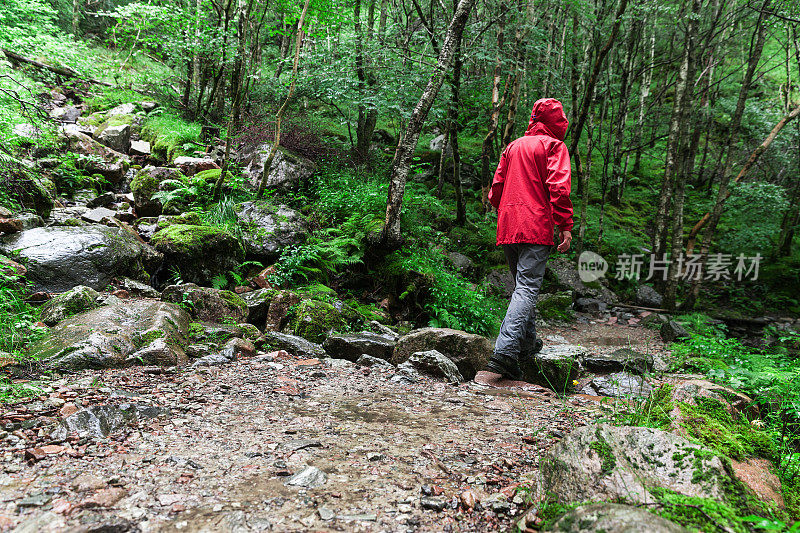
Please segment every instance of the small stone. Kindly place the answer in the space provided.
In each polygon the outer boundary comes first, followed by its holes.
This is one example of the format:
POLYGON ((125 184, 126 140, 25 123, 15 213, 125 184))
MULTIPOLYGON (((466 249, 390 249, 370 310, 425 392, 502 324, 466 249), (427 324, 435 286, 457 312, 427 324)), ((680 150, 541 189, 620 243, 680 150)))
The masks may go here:
POLYGON ((331 510, 327 508, 323 507, 318 508, 319 517, 324 521, 328 521, 331 520, 335 517, 335 513, 331 510))
POLYGON ((308 488, 315 488, 324 485, 327 481, 327 474, 318 468, 313 466, 309 466, 304 469, 293 476, 284 485, 308 488))
POLYGON ((424 497, 420 499, 420 504, 423 509, 433 510, 439 512, 443 511, 446 505, 446 502, 442 500, 437 498, 428 497, 424 497))
POLYGON ((368 461, 373 462, 382 461, 386 458, 385 457, 382 453, 376 452, 369 452, 366 456, 368 461))

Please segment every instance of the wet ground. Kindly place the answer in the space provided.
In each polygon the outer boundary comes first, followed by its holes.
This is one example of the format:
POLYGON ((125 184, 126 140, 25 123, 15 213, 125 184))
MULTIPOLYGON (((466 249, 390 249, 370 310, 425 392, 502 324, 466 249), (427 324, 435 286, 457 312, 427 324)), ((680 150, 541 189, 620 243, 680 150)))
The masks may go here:
MULTIPOLYGON (((6 408, 1 421, 11 432, 4 434, 0 482, 0 528, 25 531, 345 531, 505 531, 526 508, 525 494, 535 486, 539 456, 566 433, 603 415, 596 399, 578 395, 562 399, 538 386, 494 381, 494 376, 480 373, 475 382, 454 386, 426 377, 413 384, 393 380, 394 371, 358 367, 342 360, 302 360, 285 353, 244 359, 224 366, 172 373, 146 368, 86 372, 53 382, 52 390, 35 401, 6 408), (49 437, 53 424, 76 409, 101 404, 121 405, 129 402, 169 408, 169 413, 111 433, 107 438, 73 436, 61 441, 49 437)), ((612 350, 622 345, 660 354, 663 347, 655 332, 644 328, 599 324, 586 324, 544 332, 596 350, 612 350)))

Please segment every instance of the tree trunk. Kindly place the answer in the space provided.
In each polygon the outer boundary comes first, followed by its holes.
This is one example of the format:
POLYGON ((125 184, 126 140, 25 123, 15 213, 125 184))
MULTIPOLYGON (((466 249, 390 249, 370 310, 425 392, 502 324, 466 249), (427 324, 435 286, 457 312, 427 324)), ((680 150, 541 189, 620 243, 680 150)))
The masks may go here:
POLYGON ((604 46, 599 52, 596 57, 593 70, 585 89, 580 112, 577 119, 576 124, 570 131, 571 140, 569 150, 570 153, 574 153, 577 149, 580 138, 588 113, 589 108, 604 60, 613 45, 622 22, 623 15, 627 7, 628 0, 620 0, 611 32, 604 46))
POLYGON ((80 7, 80 0, 73 0, 72 19, 72 28, 73 40, 77 42, 80 39, 79 34, 80 7))
POLYGON ((388 250, 402 244, 400 221, 403 196, 413 154, 426 118, 444 80, 445 75, 451 64, 457 43, 459 42, 468 18, 476 0, 461 0, 452 17, 442 45, 436 66, 421 96, 412 113, 402 139, 398 146, 391 170, 385 221, 384 225, 378 236, 378 243, 388 250))
MULTIPOLYGON (((458 126, 459 119, 460 89, 462 64, 461 51, 461 42, 460 35, 456 46, 453 73, 451 81, 450 132, 453 163, 453 181, 455 190, 456 210, 456 217, 455 224, 462 227, 466 221, 465 201, 464 200, 460 172, 460 154, 458 140, 459 127, 458 126)), ((458 0, 454 0, 455 7, 457 8, 458 0)))
MULTIPOLYGON (((726 201, 730 194, 729 186, 734 158, 732 153, 738 141, 740 127, 750 89, 757 67, 762 55, 766 36, 766 25, 764 19, 771 0, 763 0, 762 5, 754 31, 751 37, 747 68, 741 85, 736 107, 729 128, 729 137, 721 159, 725 160, 719 180, 719 185, 716 202, 709 216, 706 230, 701 249, 700 266, 704 267, 713 238, 726 201)), ((699 294, 703 279, 693 280, 691 290, 684 304, 686 308, 693 308, 699 294)), ((766 146, 762 145, 751 156, 734 182, 738 181, 772 141, 770 139, 766 146)), ((791 118, 787 116, 780 127, 781 129, 791 118)), ((800 112, 800 105, 796 111, 800 112)), ((695 245, 692 240, 691 246, 695 245)))
MULTIPOLYGON (((644 147, 644 143, 642 143, 643 135, 644 117, 646 106, 646 101, 650 94, 654 66, 656 33, 655 28, 651 28, 651 33, 648 58, 646 66, 643 65, 642 77, 640 85, 639 113, 634 137, 637 141, 633 170, 634 175, 639 176, 642 151, 644 147)), ((644 28, 648 27, 646 17, 643 21, 644 28)))
POLYGON ((488 194, 491 184, 491 163, 494 158, 493 144, 499 123, 500 112, 503 103, 500 97, 501 66, 501 52, 504 46, 505 17, 501 15, 498 21, 497 50, 492 80, 491 105, 491 110, 487 132, 483 139, 481 153, 481 173, 480 182, 483 186, 482 201, 485 213, 489 211, 491 207, 488 202, 488 194))
POLYGON ((270 169, 280 142, 281 132, 281 125, 282 119, 294 93, 298 71, 300 54, 304 36, 303 26, 308 9, 310 0, 305 0, 301 14, 297 24, 295 50, 292 73, 291 83, 285 100, 276 115, 275 134, 271 148, 267 158, 264 163, 262 175, 257 194, 257 199, 262 198, 267 185, 270 169))

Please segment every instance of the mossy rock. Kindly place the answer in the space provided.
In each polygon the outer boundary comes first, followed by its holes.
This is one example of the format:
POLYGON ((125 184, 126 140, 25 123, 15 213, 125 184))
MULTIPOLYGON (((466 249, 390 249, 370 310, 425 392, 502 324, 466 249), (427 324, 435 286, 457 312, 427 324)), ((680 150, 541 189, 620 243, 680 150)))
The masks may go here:
POLYGON ((161 229, 177 224, 192 225, 202 225, 202 221, 198 212, 192 211, 179 215, 169 216, 163 216, 159 217, 156 223, 157 227, 161 229))
POLYGON ((294 334, 316 343, 322 342, 332 330, 343 329, 346 324, 341 312, 329 303, 316 300, 303 300, 294 311, 294 315, 290 323, 290 328, 294 334))
POLYGON ((134 204, 136 208, 138 216, 143 217, 157 216, 161 214, 163 207, 161 201, 156 199, 151 199, 154 194, 162 189, 162 183, 173 181, 177 183, 176 187, 182 186, 186 183, 186 179, 178 169, 163 167, 148 167, 137 172, 131 183, 131 191, 134 197, 134 204))
POLYGON ((212 284, 214 279, 223 276, 236 269, 244 259, 245 253, 243 247, 235 237, 218 227, 186 224, 173 224, 156 232, 150 242, 160 252, 164 254, 166 271, 177 269, 184 281, 208 286, 212 284))
MULTIPOLYGON (((210 169, 203 171, 199 172, 194 175, 194 179, 198 182, 202 182, 211 183, 215 182, 219 177, 221 173, 221 169, 210 169)), ((226 181, 233 179, 234 175, 230 171, 226 171, 226 181)))
POLYGON ((99 124, 96 124, 97 128, 93 135, 96 139, 107 127, 113 127, 127 125, 131 127, 131 133, 139 135, 141 131, 141 127, 136 119, 137 117, 132 114, 120 114, 110 116, 99 124))
POLYGON ((555 293, 540 295, 537 305, 537 312, 539 317, 546 320, 571 320, 574 315, 572 310, 573 296, 571 291, 563 291, 555 293))
POLYGON ((178 304, 189 312, 194 319, 206 322, 218 322, 239 323, 244 321, 247 316, 247 305, 241 297, 233 292, 204 287, 200 287, 193 283, 188 283, 181 285, 171 285, 163 291, 161 298, 165 301, 178 304))
POLYGON ((297 289, 296 292, 301 295, 316 300, 330 302, 338 298, 337 293, 332 289, 322 284, 313 284, 297 289))
POLYGON ((74 315, 97 308, 102 304, 98 302, 100 294, 92 288, 85 286, 78 286, 69 291, 56 296, 44 304, 41 308, 41 318, 43 322, 49 326, 54 326, 59 322, 74 315))

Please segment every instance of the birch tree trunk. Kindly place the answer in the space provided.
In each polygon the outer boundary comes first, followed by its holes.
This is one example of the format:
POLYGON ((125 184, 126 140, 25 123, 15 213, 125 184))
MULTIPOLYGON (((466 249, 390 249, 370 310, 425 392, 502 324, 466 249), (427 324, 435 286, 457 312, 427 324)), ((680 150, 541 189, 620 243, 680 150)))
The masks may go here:
POLYGON ((401 142, 398 145, 391 170, 385 221, 384 225, 377 237, 377 242, 387 250, 402 245, 400 221, 403 197, 413 155, 423 126, 432 105, 444 81, 445 75, 452 63, 456 47, 461 38, 467 20, 476 0, 461 0, 453 15, 441 47, 436 67, 412 113, 401 142))

